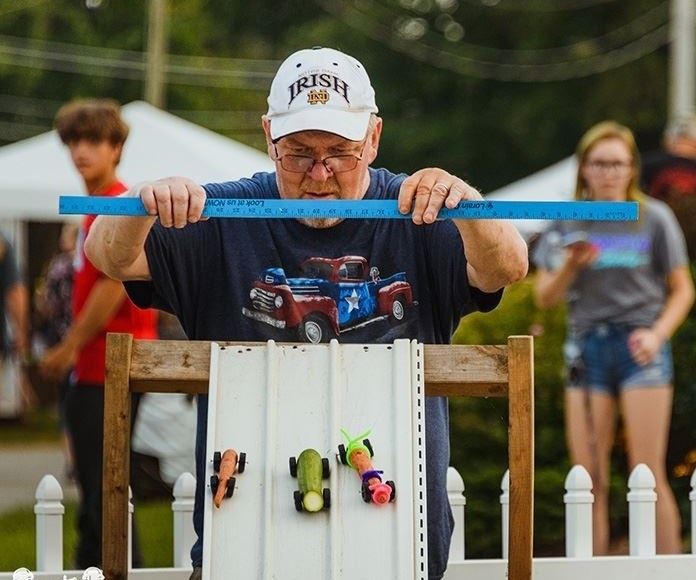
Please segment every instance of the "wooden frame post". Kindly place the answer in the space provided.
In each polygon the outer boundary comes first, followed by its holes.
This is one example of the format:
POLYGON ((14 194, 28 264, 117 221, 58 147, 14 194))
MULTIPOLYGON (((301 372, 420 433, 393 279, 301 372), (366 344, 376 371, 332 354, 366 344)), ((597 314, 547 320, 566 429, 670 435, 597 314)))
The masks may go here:
POLYGON ((532 579, 534 459, 534 376, 533 339, 529 336, 513 336, 508 338, 508 392, 509 414, 508 424, 510 487, 509 562, 509 579, 532 579))
MULTIPOLYGON (((133 340, 132 335, 108 334, 107 342, 104 425, 103 503, 102 541, 103 571, 108 580, 128 580, 128 496, 130 441, 130 393, 135 392, 174 392, 192 394, 208 393, 210 350, 210 341, 161 341, 133 340)), ((509 441, 510 507, 508 580, 532 580, 534 453, 534 388, 533 339, 529 336, 511 336, 506 346, 424 345, 424 371, 427 396, 466 396, 509 397, 509 441)), ((236 341, 221 344, 241 344, 236 341)))
POLYGON ((103 472, 102 523, 102 564, 106 579, 113 580, 126 580, 128 571, 128 519, 131 413, 130 371, 131 364, 133 337, 128 334, 108 334, 107 339, 104 408, 103 472))

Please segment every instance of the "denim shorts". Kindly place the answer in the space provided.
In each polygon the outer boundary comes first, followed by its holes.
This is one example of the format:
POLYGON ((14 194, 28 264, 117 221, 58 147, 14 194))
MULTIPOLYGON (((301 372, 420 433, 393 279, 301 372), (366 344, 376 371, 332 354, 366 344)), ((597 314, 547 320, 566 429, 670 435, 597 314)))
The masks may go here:
POLYGON ((621 391, 634 388, 659 386, 673 384, 673 364, 670 342, 665 342, 652 361, 643 367, 633 359, 629 349, 628 340, 635 327, 619 324, 608 323, 597 325, 580 337, 570 336, 566 343, 564 350, 569 377, 568 387, 584 387, 614 395, 618 395, 621 391))

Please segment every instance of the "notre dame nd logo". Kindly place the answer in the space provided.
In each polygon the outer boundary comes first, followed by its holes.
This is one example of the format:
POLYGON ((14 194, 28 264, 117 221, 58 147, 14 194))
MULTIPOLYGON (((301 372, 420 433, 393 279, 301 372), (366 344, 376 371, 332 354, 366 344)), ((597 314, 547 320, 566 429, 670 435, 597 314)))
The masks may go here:
POLYGON ((328 90, 324 89, 313 89, 308 92, 307 99, 310 105, 322 104, 323 105, 327 103, 330 97, 328 90))

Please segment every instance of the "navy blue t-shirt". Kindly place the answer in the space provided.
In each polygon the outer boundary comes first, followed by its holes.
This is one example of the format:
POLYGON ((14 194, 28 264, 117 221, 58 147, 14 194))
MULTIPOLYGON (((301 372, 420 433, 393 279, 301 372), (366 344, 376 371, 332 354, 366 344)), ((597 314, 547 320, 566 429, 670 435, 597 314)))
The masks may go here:
MULTIPOLYGON (((499 302, 502 292, 487 294, 469 286, 461 237, 450 219, 418 227, 409 220, 345 220, 327 229, 312 228, 292 219, 213 219, 180 229, 153 227, 145 246, 152 282, 127 282, 127 291, 137 306, 158 308, 176 314, 190 340, 290 341, 319 342, 335 338, 344 343, 385 343, 400 338, 416 339, 425 344, 447 344, 461 317, 471 312, 492 310, 499 302)), ((446 472, 449 461, 449 436, 447 399, 434 397, 426 399, 426 429, 429 577, 440 578, 446 567, 452 523, 446 492, 446 472)), ((208 197, 249 198, 280 198, 275 173, 259 173, 248 179, 205 186, 208 197)), ((364 199, 396 199, 405 175, 395 175, 383 169, 370 169, 370 184, 364 199)), ((199 415, 197 458, 199 481, 195 511, 203 512, 206 410, 199 415)), ((202 515, 195 519, 197 531, 202 536, 202 515)), ((195 546, 192 554, 195 566, 200 552, 195 546)))

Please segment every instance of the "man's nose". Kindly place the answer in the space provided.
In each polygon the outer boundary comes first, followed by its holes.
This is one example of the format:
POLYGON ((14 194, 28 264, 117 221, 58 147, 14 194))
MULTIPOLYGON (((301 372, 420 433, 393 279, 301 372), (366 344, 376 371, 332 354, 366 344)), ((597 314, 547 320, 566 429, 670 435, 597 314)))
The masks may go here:
POLYGON ((333 175, 331 171, 327 168, 323 161, 317 161, 316 159, 314 164, 308 173, 310 178, 315 181, 322 182, 326 181, 333 175))

